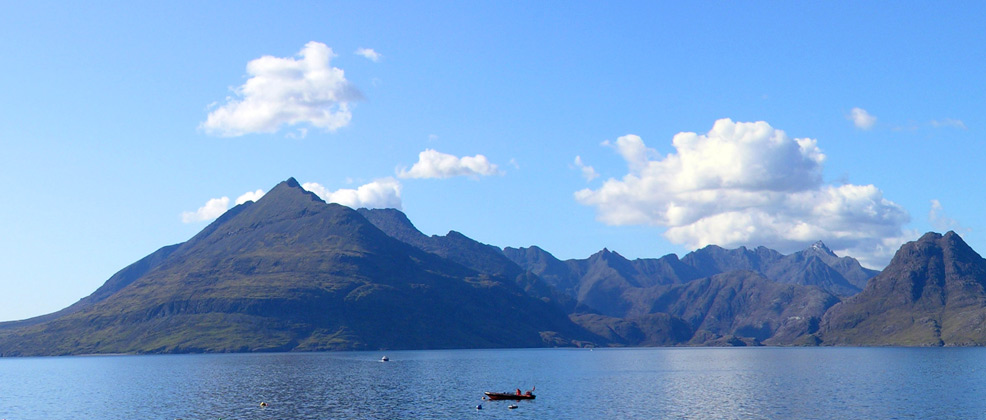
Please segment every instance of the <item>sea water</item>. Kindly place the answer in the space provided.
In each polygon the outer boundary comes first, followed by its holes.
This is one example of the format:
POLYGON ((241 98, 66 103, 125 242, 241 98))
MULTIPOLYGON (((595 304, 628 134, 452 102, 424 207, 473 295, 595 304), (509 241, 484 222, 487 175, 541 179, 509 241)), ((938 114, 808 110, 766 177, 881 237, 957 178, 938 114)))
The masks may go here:
POLYGON ((0 419, 510 419, 969 419, 986 417, 986 348, 635 348, 627 349, 532 349, 183 355, 0 358, 0 419), (536 399, 531 401, 484 401, 483 391, 513 392, 535 388, 536 399), (379 361, 385 354, 391 361, 379 361))

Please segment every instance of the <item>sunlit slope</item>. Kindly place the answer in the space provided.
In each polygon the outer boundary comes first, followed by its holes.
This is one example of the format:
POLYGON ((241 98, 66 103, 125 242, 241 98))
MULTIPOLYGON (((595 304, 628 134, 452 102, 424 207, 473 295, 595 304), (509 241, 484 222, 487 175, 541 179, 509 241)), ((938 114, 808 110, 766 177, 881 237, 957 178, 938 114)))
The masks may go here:
POLYGON ((953 232, 944 234, 928 233, 918 240, 904 245, 881 274, 871 279, 863 291, 830 309, 822 324, 821 336, 825 344, 844 345, 960 346, 967 345, 986 345, 986 261, 953 232))
POLYGON ((0 355, 266 351, 397 348, 525 347, 566 344, 589 335, 571 323, 560 309, 528 296, 510 280, 483 274, 415 248, 387 236, 358 213, 344 206, 327 204, 290 179, 279 184, 257 202, 236 206, 187 242, 179 246, 137 278, 100 291, 103 295, 67 313, 0 329, 0 355))

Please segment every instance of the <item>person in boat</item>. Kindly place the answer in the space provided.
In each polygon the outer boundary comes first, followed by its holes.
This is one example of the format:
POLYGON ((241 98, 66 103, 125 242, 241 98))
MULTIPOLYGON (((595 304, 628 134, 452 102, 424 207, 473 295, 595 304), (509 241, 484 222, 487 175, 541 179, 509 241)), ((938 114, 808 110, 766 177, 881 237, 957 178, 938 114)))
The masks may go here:
POLYGON ((520 389, 518 389, 520 388, 516 389, 516 395, 520 396, 521 394, 522 396, 520 389))

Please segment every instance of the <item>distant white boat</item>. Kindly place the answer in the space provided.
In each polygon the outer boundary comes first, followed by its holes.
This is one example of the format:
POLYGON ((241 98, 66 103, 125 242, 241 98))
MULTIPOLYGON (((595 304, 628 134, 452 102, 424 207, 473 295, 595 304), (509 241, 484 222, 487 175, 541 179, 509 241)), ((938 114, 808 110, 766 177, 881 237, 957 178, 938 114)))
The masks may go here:
POLYGON ((387 356, 383 356, 380 360, 381 362, 385 362, 389 361, 389 358, 387 356))

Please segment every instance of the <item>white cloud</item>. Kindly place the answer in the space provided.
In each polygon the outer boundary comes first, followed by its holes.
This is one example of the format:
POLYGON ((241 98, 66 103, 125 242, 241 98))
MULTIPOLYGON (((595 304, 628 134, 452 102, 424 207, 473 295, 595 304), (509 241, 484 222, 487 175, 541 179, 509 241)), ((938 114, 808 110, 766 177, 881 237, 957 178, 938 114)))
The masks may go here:
POLYGON ((864 109, 858 107, 852 108, 850 115, 846 117, 851 120, 857 128, 867 130, 873 127, 877 119, 876 117, 870 114, 864 109))
POLYGON ((225 104, 211 112, 200 126, 207 134, 230 137, 253 133, 274 133, 284 125, 308 124, 330 132, 347 125, 351 120, 350 103, 361 99, 361 94, 346 80, 343 70, 330 66, 330 59, 334 57, 333 50, 324 44, 312 41, 306 44, 298 54, 299 58, 266 56, 250 61, 247 65, 247 72, 251 77, 241 86, 234 89, 235 97, 227 98, 225 104))
POLYGON ((245 193, 238 197, 235 201, 236 205, 242 204, 248 201, 256 201, 260 199, 266 193, 262 189, 258 189, 258 190, 250 192, 245 193))
POLYGON ((204 206, 193 212, 187 211, 182 213, 181 215, 183 223, 192 223, 202 221, 206 221, 214 219, 225 213, 228 209, 230 198, 225 196, 220 198, 214 198, 207 201, 204 206))
POLYGON ((580 156, 576 156, 574 162, 575 166, 581 170, 583 176, 587 181, 591 181, 599 176, 599 175, 593 167, 584 164, 580 156))
POLYGON ((308 132, 308 128, 299 128, 295 131, 289 132, 285 134, 285 138, 298 139, 303 139, 307 136, 308 132))
POLYGON ((965 130, 967 127, 962 120, 947 118, 942 120, 932 120, 931 122, 932 126, 937 127, 945 127, 956 128, 965 130))
POLYGON ((491 163, 484 155, 467 156, 461 158, 451 155, 442 153, 432 149, 427 149, 419 154, 419 161, 412 166, 410 170, 400 169, 396 172, 400 178, 448 178, 456 176, 468 176, 472 177, 496 175, 501 173, 496 165, 491 163))
POLYGON ((643 168, 650 157, 654 156, 656 152, 647 148, 640 137, 633 134, 619 137, 615 143, 611 142, 607 140, 602 143, 603 146, 614 147, 627 162, 632 170, 638 170, 643 168))
POLYGON ((662 158, 637 136, 624 136, 614 144, 628 166, 628 173, 621 179, 609 179, 598 189, 583 189, 574 194, 579 203, 596 208, 598 220, 611 225, 655 225, 668 227, 664 236, 675 243, 697 248, 710 244, 728 247, 764 245, 785 252, 797 250, 817 240, 824 240, 832 249, 841 250, 871 266, 883 266, 911 233, 901 230, 910 216, 902 207, 884 198, 881 191, 873 185, 827 185, 822 182, 822 167, 825 157, 812 138, 793 138, 763 122, 745 123, 721 118, 707 134, 683 132, 674 136, 672 143, 677 151, 662 158))
POLYGON ((374 62, 378 62, 383 56, 372 49, 366 48, 358 48, 354 53, 358 55, 366 58, 374 62))
POLYGON ((951 230, 962 233, 966 233, 972 230, 962 226, 958 221, 948 216, 945 212, 939 200, 933 199, 931 202, 931 206, 928 217, 930 223, 936 231, 943 232, 951 230))
POLYGON ((311 182, 302 184, 303 188, 317 195, 326 202, 337 203, 354 209, 363 208, 402 208, 401 197, 401 183, 393 178, 387 178, 379 179, 354 189, 341 189, 332 191, 317 183, 311 182))
MULTIPOLYGON (((193 223, 203 221, 209 221, 217 218, 226 212, 229 208, 230 198, 226 196, 218 198, 213 198, 207 201, 205 205, 193 212, 189 211, 183 212, 181 216, 183 223, 193 223)), ((242 194, 234 201, 235 205, 243 204, 248 201, 257 201, 265 194, 263 190, 259 189, 258 190, 242 194)))

